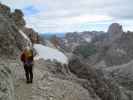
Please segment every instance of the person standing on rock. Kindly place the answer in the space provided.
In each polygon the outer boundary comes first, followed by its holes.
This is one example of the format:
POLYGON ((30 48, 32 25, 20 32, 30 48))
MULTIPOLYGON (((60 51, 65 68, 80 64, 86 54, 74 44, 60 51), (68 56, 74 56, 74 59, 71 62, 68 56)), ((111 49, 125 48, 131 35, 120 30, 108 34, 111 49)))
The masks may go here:
POLYGON ((33 81, 33 65, 34 61, 33 57, 34 59, 33 55, 33 51, 30 47, 26 47, 23 51, 21 55, 21 61, 22 61, 24 66, 25 74, 27 81, 25 82, 29 83, 32 83, 33 81))

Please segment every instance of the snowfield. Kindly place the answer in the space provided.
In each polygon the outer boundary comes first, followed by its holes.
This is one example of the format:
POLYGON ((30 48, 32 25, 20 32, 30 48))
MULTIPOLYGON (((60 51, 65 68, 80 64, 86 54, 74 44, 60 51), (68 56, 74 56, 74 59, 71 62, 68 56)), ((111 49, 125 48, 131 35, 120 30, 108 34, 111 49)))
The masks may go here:
POLYGON ((35 58, 35 59, 39 59, 42 58, 46 60, 48 60, 48 59, 52 61, 56 60, 56 61, 61 63, 64 64, 68 64, 68 59, 63 53, 56 49, 51 48, 40 44, 35 44, 34 47, 36 50, 38 54, 35 58))
MULTIPOLYGON (((45 60, 49 60, 53 61, 56 60, 56 61, 61 63, 64 64, 68 64, 68 58, 61 52, 59 50, 48 47, 41 44, 34 44, 34 48, 35 48, 38 54, 35 58, 35 60, 40 59, 41 59, 41 58, 45 60)), ((28 43, 31 44, 31 42, 27 35, 21 30, 19 30, 20 34, 27 40, 27 45, 28 43)))

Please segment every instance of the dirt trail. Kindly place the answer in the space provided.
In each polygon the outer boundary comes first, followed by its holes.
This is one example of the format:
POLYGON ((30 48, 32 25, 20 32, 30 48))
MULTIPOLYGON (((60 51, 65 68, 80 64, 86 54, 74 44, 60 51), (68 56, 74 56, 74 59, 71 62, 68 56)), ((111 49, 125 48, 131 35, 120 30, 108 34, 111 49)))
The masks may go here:
MULTIPOLYGON (((23 67, 22 66, 18 66, 20 67, 16 68, 16 73, 15 88, 15 92, 16 100, 33 100, 33 87, 35 86, 37 79, 37 75, 34 70, 34 82, 31 84, 27 84, 26 81, 23 67)), ((36 70, 36 68, 33 69, 36 70)))
POLYGON ((17 100, 32 100, 32 84, 27 84, 26 85, 25 80, 18 80, 18 84, 17 82, 18 86, 16 86, 15 91, 17 93, 15 93, 17 100))
POLYGON ((33 84, 26 84, 25 76, 24 74, 24 70, 21 64, 17 69, 16 67, 16 81, 15 90, 16 100, 93 100, 87 90, 83 88, 78 84, 72 82, 68 80, 61 79, 51 73, 50 70, 51 66, 53 69, 55 66, 50 64, 50 66, 49 67, 49 63, 45 62, 42 60, 38 61, 36 61, 34 67, 34 80, 33 84))
MULTIPOLYGON (((42 64, 40 68, 40 64, 39 66, 38 64, 38 60, 36 60, 33 67, 33 78, 34 76, 33 81, 33 83, 31 84, 27 84, 26 81, 24 69, 22 64, 20 64, 20 65, 16 67, 15 76, 16 77, 15 82, 15 94, 16 100, 38 100, 36 99, 35 98, 36 95, 41 95, 36 92, 36 88, 38 88, 39 81, 40 81, 43 76, 43 75, 47 73, 48 72, 44 71, 46 70, 41 68, 42 66, 42 64)), ((48 100, 44 98, 43 98, 43 100, 48 100)), ((45 76, 49 77, 46 75, 45 75, 45 76)), ((44 63, 43 65, 44 68, 44 63)))

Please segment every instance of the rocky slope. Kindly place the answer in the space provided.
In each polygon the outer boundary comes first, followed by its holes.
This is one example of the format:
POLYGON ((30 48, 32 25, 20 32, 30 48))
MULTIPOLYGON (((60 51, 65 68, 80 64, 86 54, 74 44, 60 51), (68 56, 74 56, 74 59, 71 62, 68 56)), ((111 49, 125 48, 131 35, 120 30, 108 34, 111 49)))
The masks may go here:
POLYGON ((106 34, 102 34, 95 36, 97 37, 92 38, 92 42, 85 44, 81 44, 75 48, 76 49, 72 52, 76 52, 77 55, 81 54, 81 50, 82 51, 84 51, 83 54, 88 54, 89 52, 90 51, 91 55, 88 56, 84 59, 92 65, 97 64, 102 62, 105 64, 102 66, 109 66, 120 65, 126 63, 127 63, 133 59, 132 57, 133 55, 132 50, 133 45, 132 44, 133 36, 132 32, 123 32, 122 26, 116 23, 112 23, 109 28, 107 33, 106 34), (91 48, 88 51, 84 50, 82 50, 83 48, 81 47, 88 48, 86 49, 91 48), (93 47, 92 48, 88 47, 91 45, 93 45, 93 47), (92 50, 97 52, 93 53, 92 52, 91 54, 92 50), (79 50, 80 52, 78 52, 79 50), (77 50, 78 48, 78 51, 77 50))
MULTIPOLYGON (((126 34, 122 31, 122 27, 117 24, 112 24, 110 27, 108 32, 113 35, 103 35, 102 38, 95 39, 92 43, 96 46, 97 53, 90 57, 90 59, 85 59, 79 56, 75 56, 70 54, 69 59, 69 63, 64 65, 53 61, 54 62, 48 61, 50 60, 44 61, 43 59, 35 60, 34 69, 34 84, 26 84, 25 81, 23 66, 18 57, 22 48, 26 45, 28 40, 23 36, 21 32, 22 32, 29 37, 31 41, 33 37, 36 40, 35 43, 39 41, 38 34, 31 29, 25 27, 25 22, 23 19, 23 15, 20 10, 16 10, 12 13, 10 10, 10 8, 4 5, 0 4, 0 63, 0 100, 133 100, 132 75, 133 77, 132 71, 133 72, 132 64, 133 66, 132 58, 132 41, 133 36, 131 32, 129 32, 126 34), (89 66, 91 62, 93 66, 89 66), (89 62, 89 64, 85 62, 89 62), (118 35, 116 33, 117 31, 118 35)), ((71 42, 78 42, 81 38, 74 35, 77 39, 76 40, 70 39, 71 42)), ((81 40, 85 44, 87 43, 81 40)))
POLYGON ((21 63, 17 60, 15 59, 19 59, 20 53, 27 44, 28 41, 20 32, 20 29, 22 33, 22 30, 25 26, 25 22, 23 18, 23 12, 22 14, 21 10, 17 9, 13 12, 11 12, 10 8, 8 6, 1 4, 0 5, 0 81, 0 99, 3 100, 15 100, 14 93, 14 72, 17 64, 21 63))
MULTIPOLYGON (((13 72, 15 69, 15 64, 14 66, 12 62, 11 64, 11 59, 16 59, 22 49, 26 44, 26 40, 24 39, 22 35, 19 34, 19 29, 15 22, 16 21, 12 18, 12 14, 14 13, 11 13, 10 8, 2 4, 0 4, 0 99, 3 100, 15 100, 14 93, 14 78, 13 72)), ((14 14, 16 13, 15 11, 14 14)))
MULTIPOLYGON (((21 71, 21 73, 16 73, 16 77, 17 75, 18 77, 16 81, 17 88, 16 86, 15 91, 17 99, 18 100, 37 100, 35 99, 44 100, 80 100, 101 100, 99 99, 93 99, 88 91, 77 83, 71 80, 75 80, 74 79, 69 77, 72 77, 71 74, 68 73, 65 66, 64 65, 64 69, 60 64, 57 63, 57 64, 50 62, 42 60, 40 60, 35 62, 34 75, 34 82, 31 86, 30 83, 27 87, 27 85, 24 81, 23 83, 24 77, 24 73, 21 71)), ((23 70, 21 69, 23 68, 18 66, 17 68, 18 70, 23 70)))
POLYGON ((100 32, 94 31, 90 32, 92 31, 86 31, 82 32, 73 32, 67 33, 66 32, 65 37, 60 38, 60 42, 58 43, 60 43, 60 47, 67 51, 67 52, 71 52, 74 51, 75 48, 80 45, 90 43, 92 38, 93 38, 100 34, 106 34, 104 32, 100 32))
MULTIPOLYGON (((15 23, 13 19, 11 18, 10 17, 10 10, 9 10, 7 15, 2 13, 0 13, 0 48, 1 46, 0 51, 1 56, 4 55, 9 56, 16 55, 20 49, 21 51, 24 46, 26 42, 24 38, 19 34, 18 28, 15 23)), ((0 5, 0 6, 4 6, 2 5, 0 5)), ((1 12, 1 8, 0 10, 1 12)), ((3 12, 3 9, 2 10, 3 12)))
MULTIPOLYGON (((111 24, 108 30, 107 34, 105 34, 97 35, 97 36, 93 38, 92 42, 89 44, 95 45, 96 49, 96 53, 95 53, 90 56, 89 54, 88 58, 86 57, 80 57, 84 55, 80 55, 78 54, 82 54, 76 50, 78 49, 75 49, 76 55, 80 56, 77 58, 79 59, 75 58, 74 60, 70 61, 69 66, 70 71, 72 72, 80 78, 87 80, 88 83, 89 81, 89 86, 87 86, 86 89, 88 89, 88 87, 92 88, 92 89, 97 96, 101 98, 101 100, 131 100, 133 99, 132 94, 133 96, 132 85, 132 71, 133 73, 132 66, 132 55, 133 57, 132 48, 133 50, 132 45, 133 36, 132 32, 123 32, 122 26, 116 23, 112 23, 114 24, 111 24)), ((82 43, 81 46, 76 46, 81 50, 82 48, 80 49, 83 45, 82 43)))
POLYGON ((7 59, 5 60, 4 60, 0 58, 0 99, 3 100, 14 100, 15 99, 14 94, 14 89, 13 80, 14 82, 13 78, 13 74, 11 70, 12 68, 13 70, 13 68, 12 64, 11 66, 7 59), (10 65, 10 68, 9 66, 10 65))
POLYGON ((133 55, 132 50, 133 48, 132 41, 133 43, 132 39, 133 41, 133 36, 132 32, 123 32, 122 30, 122 26, 121 26, 117 24, 112 24, 109 29, 109 32, 111 32, 112 28, 112 26, 117 33, 115 35, 115 31, 112 31, 112 33, 109 33, 107 37, 107 34, 106 37, 100 39, 92 43, 95 45, 96 45, 98 53, 97 54, 97 61, 100 62, 98 61, 103 61, 105 62, 105 66, 109 66, 120 65, 126 63, 127 63, 133 59, 132 57, 133 55), (116 26, 115 28, 113 27, 116 26))
POLYGON ((120 38, 123 33, 123 30, 122 25, 121 25, 117 23, 112 23, 109 27, 107 32, 105 32, 99 31, 101 32, 93 31, 77 32, 73 32, 67 33, 66 32, 65 37, 61 38, 60 43, 61 48, 65 49, 66 51, 70 52, 74 51, 74 50, 77 46, 86 44, 92 42, 98 42, 97 46, 98 45, 99 45, 99 41, 101 41, 102 43, 100 43, 101 46, 103 42, 104 43, 104 44, 108 45, 113 43, 112 42, 119 38, 120 38), (68 48, 70 49, 67 49, 68 48))
POLYGON ((128 81, 129 76, 126 76, 126 74, 131 75, 133 75, 128 73, 133 72, 129 69, 131 68, 131 65, 125 65, 121 70, 121 67, 116 67, 119 69, 112 69, 111 71, 111 68, 103 69, 96 69, 93 67, 88 66, 82 59, 75 57, 70 61, 69 66, 71 72, 72 72, 80 78, 83 79, 88 80, 84 83, 82 83, 82 86, 90 91, 91 90, 92 92, 90 93, 95 94, 102 100, 132 100, 133 98, 133 92, 131 86, 132 88, 131 81, 133 79, 129 79, 128 81), (126 68, 126 66, 130 66, 130 68, 126 68), (125 84, 127 86, 124 86, 124 82, 125 84), (128 72, 129 70, 131 71, 129 72, 128 72), (113 75, 113 77, 110 76, 113 75), (122 77, 123 75, 123 79, 122 77), (122 84, 123 82, 123 86, 122 84), (124 78, 125 77, 127 78, 124 78))
POLYGON ((40 36, 38 32, 35 31, 31 28, 24 27, 23 29, 22 29, 25 34, 26 32, 26 34, 30 39, 32 43, 40 43, 45 45, 46 43, 45 44, 45 39, 40 36))

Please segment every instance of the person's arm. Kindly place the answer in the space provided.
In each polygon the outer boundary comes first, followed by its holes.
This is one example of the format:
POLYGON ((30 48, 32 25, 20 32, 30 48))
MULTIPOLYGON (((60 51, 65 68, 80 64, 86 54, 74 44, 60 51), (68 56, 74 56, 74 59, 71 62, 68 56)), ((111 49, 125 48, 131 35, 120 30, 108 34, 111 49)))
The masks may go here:
POLYGON ((25 57, 24 53, 22 53, 20 58, 23 63, 25 61, 25 57))

